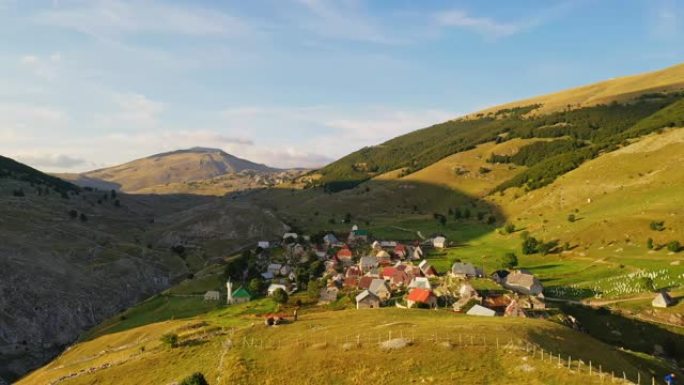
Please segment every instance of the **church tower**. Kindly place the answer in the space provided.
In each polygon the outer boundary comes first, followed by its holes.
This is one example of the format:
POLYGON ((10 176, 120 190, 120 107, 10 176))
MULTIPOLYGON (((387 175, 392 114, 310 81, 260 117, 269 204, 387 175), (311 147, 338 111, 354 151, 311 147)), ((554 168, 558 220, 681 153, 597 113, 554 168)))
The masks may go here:
POLYGON ((233 303, 232 286, 232 283, 229 279, 226 283, 227 293, 227 304, 229 304, 229 305, 233 303))

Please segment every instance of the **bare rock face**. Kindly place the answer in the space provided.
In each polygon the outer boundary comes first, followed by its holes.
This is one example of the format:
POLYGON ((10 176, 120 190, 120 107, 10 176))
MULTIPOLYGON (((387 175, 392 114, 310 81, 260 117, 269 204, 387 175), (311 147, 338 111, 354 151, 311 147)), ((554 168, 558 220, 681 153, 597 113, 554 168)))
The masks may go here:
POLYGON ((83 332, 127 308, 169 287, 174 280, 191 272, 184 260, 170 250, 170 246, 178 244, 192 245, 191 251, 203 256, 206 262, 228 256, 263 238, 270 239, 281 234, 284 226, 278 219, 247 203, 237 204, 221 198, 182 196, 135 196, 118 194, 115 201, 111 192, 72 192, 66 199, 55 193, 37 195, 29 184, 0 178, 0 379, 11 381, 50 360, 78 338, 83 332), (18 198, 11 193, 18 185, 27 193, 18 198), (203 247, 212 241, 212 249, 203 247))
MULTIPOLYGON (((168 271, 141 261, 122 261, 97 269, 71 264, 54 256, 50 256, 54 263, 70 267, 60 272, 51 271, 39 266, 31 266, 18 258, 0 260, 0 270, 5 273, 0 285, 0 362, 3 376, 11 380, 52 358, 73 341, 83 331, 135 303, 168 287, 168 271)), ((35 259, 42 256, 30 255, 35 259)))

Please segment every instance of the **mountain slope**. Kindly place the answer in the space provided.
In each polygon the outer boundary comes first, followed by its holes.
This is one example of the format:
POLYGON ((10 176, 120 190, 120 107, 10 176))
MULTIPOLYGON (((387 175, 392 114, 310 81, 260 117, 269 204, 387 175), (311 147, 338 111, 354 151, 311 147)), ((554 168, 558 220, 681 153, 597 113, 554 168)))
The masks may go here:
POLYGON ((134 195, 80 189, 3 157, 1 170, 13 170, 0 173, 0 325, 0 379, 12 380, 50 359, 78 337, 86 329, 129 306, 168 287, 176 280, 201 268, 208 262, 219 260, 264 237, 268 239, 282 234, 284 226, 277 218, 249 204, 202 196, 156 196, 134 195), (184 245, 183 253, 171 251, 171 246, 184 245))
MULTIPOLYGON (((224 307, 184 320, 174 319, 102 336, 78 344, 52 363, 21 380, 17 384, 49 383, 64 377, 66 384, 165 384, 177 382, 194 372, 202 372, 210 384, 351 384, 370 383, 388 385, 413 383, 458 384, 506 383, 513 384, 598 384, 611 381, 610 372, 619 373, 624 371, 630 380, 651 378, 645 368, 650 362, 597 341, 586 335, 548 321, 528 319, 472 317, 433 311, 390 309, 326 311, 303 311, 298 322, 267 328, 253 313, 274 311, 271 299, 224 307), (178 333, 180 341, 176 348, 162 346, 159 338, 165 333, 178 333), (381 347, 390 338, 410 340, 410 345, 389 351, 381 347), (593 374, 589 370, 589 361, 593 362, 593 374), (598 368, 605 374, 598 376, 598 368)), ((198 299, 186 299, 186 306, 207 307, 198 299)))
POLYGON ((136 160, 120 165, 88 172, 78 175, 73 181, 88 184, 88 180, 98 180, 117 185, 123 192, 136 192, 143 189, 167 184, 200 181, 224 175, 250 171, 261 173, 272 173, 280 170, 233 156, 219 149, 197 148, 167 152, 136 160))
POLYGON ((660 72, 600 83, 575 90, 570 90, 549 96, 512 103, 412 132, 376 146, 367 147, 346 156, 319 170, 317 183, 324 185, 330 192, 352 187, 365 180, 398 169, 403 169, 403 175, 423 169, 453 154, 469 150, 480 144, 493 141, 499 142, 516 138, 563 138, 575 140, 575 145, 557 142, 548 146, 564 146, 562 153, 556 148, 542 148, 548 153, 539 160, 539 166, 527 164, 532 168, 505 187, 528 184, 533 189, 549 183, 556 177, 604 151, 615 149, 626 140, 643 135, 664 127, 681 125, 684 121, 684 64, 660 72), (560 101, 573 105, 562 109, 553 106, 560 101), (583 94, 581 99, 572 99, 574 94, 583 94))
POLYGON ((537 104, 542 104, 534 113, 547 113, 565 109, 569 105, 576 107, 584 107, 609 103, 613 101, 627 101, 646 93, 654 93, 680 91, 684 88, 684 63, 663 69, 646 73, 616 78, 585 86, 570 89, 546 95, 539 96, 497 106, 480 112, 487 113, 503 109, 507 109, 537 104))
POLYGON ((59 178, 45 174, 35 169, 6 157, 0 156, 0 178, 12 178, 40 185, 44 185, 48 188, 52 188, 61 193, 65 193, 71 191, 77 191, 78 187, 59 178))

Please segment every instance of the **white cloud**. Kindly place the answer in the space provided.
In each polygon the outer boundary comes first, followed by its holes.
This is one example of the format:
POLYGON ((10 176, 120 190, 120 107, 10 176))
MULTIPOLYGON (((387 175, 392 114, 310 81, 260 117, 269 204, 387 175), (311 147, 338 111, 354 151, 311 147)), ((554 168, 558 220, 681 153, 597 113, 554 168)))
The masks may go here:
POLYGON ((227 128, 235 128, 252 133, 257 140, 253 152, 256 156, 263 156, 257 151, 270 141, 269 138, 282 138, 282 146, 286 148, 298 149, 299 153, 316 154, 320 155, 315 163, 326 162, 366 146, 375 145, 405 133, 454 118, 458 114, 434 109, 395 109, 384 107, 369 107, 343 108, 331 106, 285 107, 243 106, 226 109, 222 113, 227 128), (294 136, 300 140, 294 141, 294 136))
POLYGON ((525 24, 501 22, 496 21, 488 17, 475 17, 470 15, 464 11, 460 10, 452 10, 439 13, 435 16, 437 23, 442 26, 453 27, 458 27, 470 30, 486 36, 496 38, 509 36, 517 33, 526 28, 525 24))
POLYGON ((197 36, 217 36, 221 37, 247 34, 250 30, 247 24, 238 18, 216 10, 210 10, 194 6, 181 6, 159 1, 115 1, 94 0, 92 1, 72 1, 67 4, 58 4, 51 9, 40 13, 35 16, 35 21, 47 25, 74 30, 97 37, 112 37, 123 34, 143 33, 160 34, 175 34, 197 36))
POLYGON ((62 60, 61 52, 56 52, 44 57, 32 54, 22 56, 19 61, 22 66, 32 72, 34 75, 47 80, 54 80, 57 76, 60 64, 62 60))
POLYGON ((66 113, 59 109, 51 106, 36 105, 17 103, 0 103, 0 129, 7 131, 5 132, 13 131, 26 132, 26 130, 54 130, 62 128, 67 124, 67 117, 66 113))
POLYGON ((331 162, 334 158, 322 154, 309 151, 304 151, 291 147, 278 148, 260 147, 255 146, 247 149, 228 147, 224 149, 238 156, 274 167, 281 168, 317 168, 322 166, 331 162))
POLYGON ((228 135, 214 131, 208 130, 183 130, 179 131, 158 131, 146 133, 117 133, 108 135, 102 140, 117 142, 121 144, 140 146, 144 146, 151 149, 155 148, 161 151, 173 150, 198 146, 203 147, 213 147, 220 148, 234 144, 242 146, 250 146, 254 144, 251 139, 228 135))
POLYGON ((104 128, 127 129, 148 129, 156 127, 159 122, 159 117, 166 108, 163 102, 156 101, 149 98, 142 94, 136 93, 117 93, 112 95, 112 100, 119 110, 108 114, 99 114, 96 120, 96 126, 104 128))
POLYGON ((472 31, 490 39, 495 39, 507 37, 535 28, 548 23, 566 14, 572 9, 584 2, 583 0, 577 0, 575 1, 560 1, 546 8, 542 8, 538 10, 513 21, 500 21, 488 16, 475 16, 462 9, 454 9, 444 10, 433 15, 434 21, 438 27, 446 27, 459 28, 472 31))
POLYGON ((662 39, 667 39, 678 38, 682 31, 682 23, 681 21, 684 14, 683 10, 679 9, 677 3, 673 1, 652 2, 656 5, 651 12, 651 34, 655 37, 662 39))
POLYGON ((403 39, 398 38, 397 34, 383 29, 380 22, 367 15, 356 2, 348 2, 321 0, 297 0, 309 13, 298 20, 297 25, 321 37, 387 44, 395 44, 404 42, 403 39))
POLYGON ((18 161, 39 169, 56 169, 65 170, 72 169, 77 166, 81 166, 86 164, 86 161, 83 159, 63 154, 41 154, 37 153, 35 154, 20 154, 15 156, 18 161))

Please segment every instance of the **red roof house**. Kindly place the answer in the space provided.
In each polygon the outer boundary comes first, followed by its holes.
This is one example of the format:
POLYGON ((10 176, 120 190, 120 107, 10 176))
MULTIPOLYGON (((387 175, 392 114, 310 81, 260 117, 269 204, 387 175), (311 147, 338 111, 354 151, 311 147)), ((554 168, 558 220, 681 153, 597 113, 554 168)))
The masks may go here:
POLYGON ((363 276, 359 281, 358 285, 359 289, 369 289, 372 282, 376 278, 368 276, 363 276))
POLYGON ((336 255, 338 260, 343 261, 349 261, 352 259, 353 255, 352 251, 348 248, 343 248, 338 251, 336 255))
POLYGON ((407 304, 409 308, 410 308, 417 304, 424 304, 430 307, 436 307, 437 303, 436 297, 431 290, 420 288, 415 288, 410 291, 407 297, 407 304))

